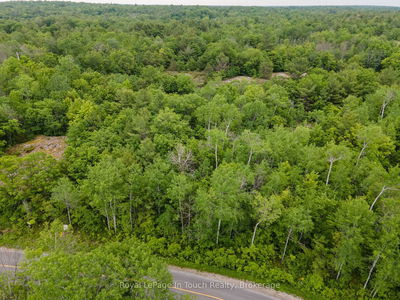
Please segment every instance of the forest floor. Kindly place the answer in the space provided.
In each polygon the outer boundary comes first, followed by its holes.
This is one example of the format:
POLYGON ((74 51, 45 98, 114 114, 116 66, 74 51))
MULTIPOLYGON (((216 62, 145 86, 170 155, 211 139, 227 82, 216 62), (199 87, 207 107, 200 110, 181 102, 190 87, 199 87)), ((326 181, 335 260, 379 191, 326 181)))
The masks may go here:
POLYGON ((31 153, 41 152, 46 153, 52 156, 57 159, 59 159, 62 157, 66 147, 65 136, 49 136, 39 135, 32 140, 19 144, 13 146, 7 150, 7 154, 17 155, 20 156, 24 156, 31 153))

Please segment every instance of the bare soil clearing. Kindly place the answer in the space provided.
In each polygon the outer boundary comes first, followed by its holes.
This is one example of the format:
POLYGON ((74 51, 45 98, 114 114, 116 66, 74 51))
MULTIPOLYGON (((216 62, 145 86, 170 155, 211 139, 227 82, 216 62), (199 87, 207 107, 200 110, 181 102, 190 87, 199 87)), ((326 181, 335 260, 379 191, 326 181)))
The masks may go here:
POLYGON ((271 78, 280 77, 287 78, 291 78, 291 75, 287 73, 283 72, 275 72, 277 73, 273 73, 271 76, 271 78))
MULTIPOLYGON (((267 81, 268 81, 268 79, 258 78, 246 76, 235 76, 237 77, 228 78, 222 81, 224 83, 230 83, 236 81, 241 81, 239 82, 248 81, 246 82, 261 84, 267 81)), ((283 72, 276 72, 271 75, 271 78, 275 78, 279 77, 284 78, 291 78, 290 74, 283 72)))
MULTIPOLYGON (((177 75, 182 74, 190 77, 193 81, 197 87, 201 87, 205 85, 207 82, 207 77, 205 73, 204 72, 194 71, 181 72, 175 71, 167 71, 168 74, 173 75, 177 75)), ((267 79, 254 77, 244 76, 234 76, 236 77, 228 78, 222 80, 222 83, 230 83, 235 81, 252 83, 261 84, 269 80, 267 79)), ((271 78, 291 78, 291 74, 284 72, 276 72, 271 75, 271 78)))
POLYGON ((260 78, 256 78, 245 76, 237 76, 235 77, 229 78, 222 81, 224 83, 230 83, 236 81, 242 81, 240 82, 247 81, 249 82, 261 84, 267 81, 268 80, 260 78))
POLYGON ((21 157, 31 153, 41 152, 46 153, 52 156, 57 159, 61 159, 66 147, 65 136, 49 136, 39 135, 32 140, 24 143, 18 144, 12 147, 7 150, 7 154, 17 155, 21 157))

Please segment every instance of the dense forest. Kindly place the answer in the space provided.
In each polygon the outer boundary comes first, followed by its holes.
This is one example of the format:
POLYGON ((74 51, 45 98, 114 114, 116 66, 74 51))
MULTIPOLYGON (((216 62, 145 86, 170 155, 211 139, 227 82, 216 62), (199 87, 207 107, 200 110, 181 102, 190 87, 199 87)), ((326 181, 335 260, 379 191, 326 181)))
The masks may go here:
MULTIPOLYGON (((72 225, 73 231, 94 241, 115 241, 76 257, 77 266, 95 258, 106 263, 110 256, 121 257, 130 251, 124 239, 133 239, 146 243, 145 250, 140 243, 132 264, 139 264, 148 251, 160 257, 238 271, 268 282, 282 283, 323 299, 400 299, 400 9, 371 7, 267 8, 102 5, 47 2, 6 3, 0 3, 0 231, 29 234, 59 222, 72 225), (14 145, 28 141, 38 135, 65 136, 67 146, 61 160, 39 152, 21 156, 9 151, 14 145)), ((49 277, 53 263, 71 265, 62 252, 38 269, 49 277)), ((24 286, 38 299, 45 299, 47 291, 33 284, 24 286)), ((167 299, 164 290, 157 299, 167 299)), ((29 277, 40 280, 40 273, 29 277)))

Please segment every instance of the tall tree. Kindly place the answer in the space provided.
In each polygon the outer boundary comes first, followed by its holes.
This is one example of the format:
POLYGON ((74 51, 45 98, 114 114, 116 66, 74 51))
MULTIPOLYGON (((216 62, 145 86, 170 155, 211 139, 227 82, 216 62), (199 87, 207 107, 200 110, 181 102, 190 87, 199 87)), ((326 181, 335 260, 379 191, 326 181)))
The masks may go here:
POLYGON ((91 199, 90 204, 104 216, 106 217, 107 227, 109 231, 113 228, 114 233, 117 233, 118 227, 118 219, 120 211, 120 205, 126 196, 126 182, 123 176, 124 165, 120 159, 116 159, 106 154, 100 161, 99 163, 94 166, 89 170, 88 177, 83 184, 83 189, 85 196, 91 199))
POLYGON ((338 280, 342 274, 350 274, 356 268, 360 268, 362 265, 362 249, 371 233, 372 226, 375 218, 372 212, 369 210, 368 205, 364 199, 360 198, 350 199, 342 203, 335 216, 335 223, 337 228, 336 239, 337 244, 335 248, 336 256, 336 263, 337 269, 336 280, 338 280))
POLYGON ((304 208, 300 207, 291 207, 284 211, 285 218, 284 219, 284 223, 288 229, 288 231, 283 251, 281 258, 281 263, 283 263, 287 250, 289 242, 295 233, 306 233, 313 228, 313 223, 311 218, 308 212, 304 208))
POLYGON ((257 223, 255 224, 251 241, 251 245, 254 245, 254 243, 258 226, 263 223, 268 226, 277 220, 280 216, 282 212, 283 208, 282 202, 282 198, 286 198, 287 191, 279 195, 273 195, 269 198, 264 197, 258 193, 255 195, 254 204, 256 211, 256 217, 257 223))
POLYGON ((52 193, 52 198, 56 203, 60 204, 63 208, 67 210, 68 221, 71 226, 72 222, 71 216, 72 210, 77 207, 79 199, 79 194, 76 188, 72 182, 68 178, 64 177, 58 181, 57 185, 53 188, 52 193))

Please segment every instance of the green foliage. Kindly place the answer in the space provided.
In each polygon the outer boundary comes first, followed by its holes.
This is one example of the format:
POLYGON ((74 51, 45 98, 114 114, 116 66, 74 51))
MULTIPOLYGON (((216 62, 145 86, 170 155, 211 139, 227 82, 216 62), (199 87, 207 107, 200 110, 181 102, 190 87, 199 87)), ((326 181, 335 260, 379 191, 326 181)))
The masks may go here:
POLYGON ((151 255, 147 247, 134 240, 127 240, 123 242, 112 242, 104 246, 99 247, 89 252, 78 252, 74 254, 68 254, 64 252, 56 252, 36 260, 30 260, 25 263, 25 270, 19 275, 21 283, 23 282, 27 299, 62 299, 66 297, 70 299, 80 299, 84 298, 97 299, 142 299, 173 299, 168 287, 171 282, 171 276, 162 262, 151 255))
MULTIPOLYGON (((73 235, 72 228, 68 224, 66 229, 63 224, 60 220, 55 220, 45 229, 41 231, 39 236, 35 244, 35 248, 34 252, 40 251, 41 253, 46 252, 62 252, 71 253, 76 251, 77 245, 75 237, 73 235)), ((29 257, 29 254, 26 255, 29 257)))
POLYGON ((1 219, 2 226, 10 226, 11 224, 18 226, 30 226, 45 221, 49 215, 48 213, 51 206, 50 200, 51 190, 55 182, 60 175, 60 168, 57 162, 51 157, 43 153, 33 153, 22 158, 13 156, 4 156, 0 158, 0 180, 2 183, 0 186, 0 204, 2 212, 1 219))
MULTIPOLYGON (((112 243, 89 253, 76 254, 74 247, 68 247, 72 233, 61 228, 65 224, 97 241, 120 240, 134 236, 142 239, 154 254, 194 264, 221 268, 288 285, 307 294, 318 293, 320 299, 399 298, 399 196, 400 132, 399 9, 392 8, 352 7, 309 8, 122 6, 47 2, 0 3, 0 230, 14 234, 44 229, 37 241, 43 251, 58 250, 54 255, 32 262, 27 286, 32 299, 61 298, 94 298, 90 281, 101 290, 98 298, 150 297, 141 290, 137 296, 118 288, 118 272, 130 280, 147 280, 145 273, 166 282, 165 270, 144 258, 149 252, 136 242, 112 243), (42 153, 31 153, 25 156, 11 155, 13 145, 39 135, 66 135, 67 148, 60 161, 42 153), (50 279, 42 287, 36 283, 47 275, 50 279), (80 283, 79 273, 88 275, 80 283), (101 261, 98 265, 90 264, 93 259, 101 261), (97 276, 104 271, 111 277, 97 276)), ((154 297, 168 297, 165 290, 154 290, 154 297)))

